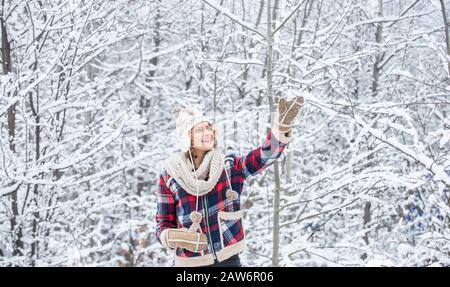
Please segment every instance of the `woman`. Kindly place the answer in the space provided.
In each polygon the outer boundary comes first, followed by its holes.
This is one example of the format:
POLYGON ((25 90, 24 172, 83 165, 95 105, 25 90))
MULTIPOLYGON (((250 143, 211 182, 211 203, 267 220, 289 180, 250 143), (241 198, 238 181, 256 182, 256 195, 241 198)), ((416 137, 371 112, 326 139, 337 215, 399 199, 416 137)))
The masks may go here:
POLYGON ((273 126, 262 145, 243 156, 232 154, 224 155, 217 146, 217 133, 213 123, 196 110, 188 108, 175 108, 172 112, 175 119, 181 153, 174 153, 165 161, 165 168, 160 176, 156 219, 157 223, 156 235, 161 244, 175 252, 175 266, 240 266, 239 253, 246 249, 245 235, 240 207, 240 197, 245 179, 251 175, 255 175, 265 169, 278 159, 292 138, 292 128, 294 120, 303 104, 303 96, 291 101, 282 98, 279 103, 273 126))

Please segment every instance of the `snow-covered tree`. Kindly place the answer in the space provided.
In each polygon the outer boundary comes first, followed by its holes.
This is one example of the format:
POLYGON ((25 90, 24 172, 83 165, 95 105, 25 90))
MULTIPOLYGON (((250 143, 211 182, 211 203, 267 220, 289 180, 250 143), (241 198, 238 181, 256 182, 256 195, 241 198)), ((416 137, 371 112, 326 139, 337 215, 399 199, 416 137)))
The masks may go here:
POLYGON ((295 138, 282 158, 269 171, 248 180, 242 199, 247 238, 250 248, 242 257, 244 264, 250 266, 363 266, 384 265, 405 266, 450 265, 449 229, 450 225, 450 45, 448 0, 343 1, 311 0, 259 0, 145 1, 57 0, 25 1, 2 0, 0 8, 1 63, 0 88, 0 266, 171 266, 173 256, 157 242, 154 232, 158 178, 163 161, 174 148, 174 126, 170 113, 174 104, 198 105, 215 120, 220 130, 219 144, 223 150, 243 154, 260 144, 268 129, 279 98, 304 95, 306 103, 294 129, 295 138))

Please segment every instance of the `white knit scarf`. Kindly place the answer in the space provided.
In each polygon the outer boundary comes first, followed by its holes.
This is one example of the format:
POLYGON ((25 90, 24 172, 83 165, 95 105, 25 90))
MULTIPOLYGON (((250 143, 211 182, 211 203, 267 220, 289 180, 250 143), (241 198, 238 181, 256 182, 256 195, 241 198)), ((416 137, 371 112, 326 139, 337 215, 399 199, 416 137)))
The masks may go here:
POLYGON ((173 154, 166 160, 165 164, 168 174, 176 180, 186 192, 193 195, 197 195, 197 187, 199 196, 206 194, 214 188, 220 177, 224 169, 224 165, 225 155, 219 150, 214 148, 206 153, 199 167, 196 172, 197 174, 197 180, 193 171, 194 167, 189 158, 182 152, 178 152, 173 154))

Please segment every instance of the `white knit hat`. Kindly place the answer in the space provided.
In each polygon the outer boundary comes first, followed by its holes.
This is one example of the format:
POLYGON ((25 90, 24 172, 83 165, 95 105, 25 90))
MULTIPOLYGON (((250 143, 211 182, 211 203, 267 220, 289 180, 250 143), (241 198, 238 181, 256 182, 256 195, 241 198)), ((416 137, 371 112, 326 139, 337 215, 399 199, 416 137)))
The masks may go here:
MULTIPOLYGON (((209 119, 203 116, 203 113, 199 110, 195 108, 177 106, 172 109, 172 116, 176 123, 176 128, 178 136, 178 141, 177 146, 184 152, 188 151, 191 145, 191 138, 189 134, 190 130, 196 125, 200 123, 205 121, 213 125, 213 122, 209 119)), ((214 127, 215 141, 215 148, 217 143, 217 135, 216 130, 214 127)))

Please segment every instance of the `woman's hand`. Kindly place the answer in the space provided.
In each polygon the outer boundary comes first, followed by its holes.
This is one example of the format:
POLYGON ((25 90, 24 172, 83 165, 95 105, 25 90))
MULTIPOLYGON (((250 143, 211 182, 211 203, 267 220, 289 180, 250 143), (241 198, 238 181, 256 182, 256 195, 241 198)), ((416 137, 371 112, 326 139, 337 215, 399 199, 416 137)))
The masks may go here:
POLYGON ((288 101, 284 98, 279 99, 278 112, 278 119, 274 119, 276 120, 278 125, 281 132, 287 132, 291 131, 294 122, 298 114, 300 109, 304 105, 304 100, 303 96, 297 96, 294 100, 288 101))

